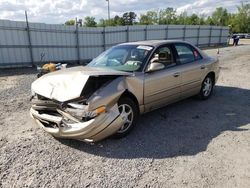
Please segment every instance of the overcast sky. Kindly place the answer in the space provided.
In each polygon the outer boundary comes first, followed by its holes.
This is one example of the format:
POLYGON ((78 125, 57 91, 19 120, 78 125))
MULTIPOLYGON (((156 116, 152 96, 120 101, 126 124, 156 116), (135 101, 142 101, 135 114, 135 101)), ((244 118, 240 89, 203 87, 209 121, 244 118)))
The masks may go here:
MULTIPOLYGON (((92 16, 97 18, 97 22, 101 18, 107 18, 107 4, 106 0, 0 0, 0 19, 17 20, 25 20, 24 11, 28 10, 29 20, 33 22, 56 23, 63 23, 67 20, 76 18, 74 17, 82 18, 86 16, 92 16)), ((189 14, 193 13, 210 15, 214 11, 216 7, 222 7, 226 8, 231 12, 236 12, 236 6, 240 4, 241 0, 178 0, 174 1, 166 0, 110 0, 111 16, 120 15, 125 12, 130 11, 135 11, 138 15, 145 12, 149 10, 157 10, 161 8, 171 7, 176 8, 178 13, 186 10, 189 14)))

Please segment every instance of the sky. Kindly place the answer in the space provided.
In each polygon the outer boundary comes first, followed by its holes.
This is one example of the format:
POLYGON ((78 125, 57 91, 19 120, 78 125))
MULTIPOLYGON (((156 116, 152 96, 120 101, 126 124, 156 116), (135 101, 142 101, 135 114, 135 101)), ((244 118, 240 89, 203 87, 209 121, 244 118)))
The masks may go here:
MULTIPOLYGON (((70 19, 80 18, 84 18, 86 16, 91 16, 96 17, 96 22, 101 18, 107 18, 107 0, 0 0, 0 19, 24 21, 25 19, 24 11, 27 10, 30 23, 31 22, 38 22, 54 24, 61 24, 70 19)), ((236 6, 241 4, 241 0, 178 0, 174 1, 168 0, 122 0, 110 0, 110 4, 111 16, 119 15, 121 16, 124 12, 131 11, 136 12, 138 16, 150 10, 158 10, 163 8, 172 7, 176 9, 178 14, 186 10, 190 14, 194 13, 199 14, 209 15, 218 7, 227 8, 229 12, 236 12, 237 9, 236 6)), ((250 0, 242 1, 250 3, 250 0)))

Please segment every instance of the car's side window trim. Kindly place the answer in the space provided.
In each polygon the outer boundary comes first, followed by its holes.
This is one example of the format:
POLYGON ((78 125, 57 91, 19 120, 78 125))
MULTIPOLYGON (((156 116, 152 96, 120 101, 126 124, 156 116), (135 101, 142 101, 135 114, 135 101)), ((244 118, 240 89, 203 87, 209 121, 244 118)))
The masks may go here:
POLYGON ((154 48, 151 52, 146 61, 143 68, 142 67, 142 72, 145 73, 149 63, 154 53, 157 49, 157 47, 154 47, 154 48))
MULTIPOLYGON (((198 61, 203 59, 203 57, 198 50, 194 47, 190 45, 191 49, 192 47, 193 53, 196 52, 198 54, 199 58, 200 59, 195 59, 195 61, 198 61)), ((194 55, 195 55, 195 54, 194 53, 194 55)))

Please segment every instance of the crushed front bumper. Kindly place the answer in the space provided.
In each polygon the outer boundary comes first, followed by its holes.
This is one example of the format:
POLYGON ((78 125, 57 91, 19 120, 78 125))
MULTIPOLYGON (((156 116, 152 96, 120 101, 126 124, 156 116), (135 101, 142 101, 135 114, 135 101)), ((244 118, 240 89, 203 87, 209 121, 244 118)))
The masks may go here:
POLYGON ((31 106, 30 112, 31 116, 37 123, 37 124, 47 132, 55 137, 62 138, 82 140, 88 142, 95 142, 103 139, 113 134, 119 130, 124 122, 120 114, 118 109, 118 105, 116 104, 106 112, 99 115, 93 119, 86 121, 81 121, 77 120, 69 114, 59 109, 55 109, 56 113, 48 113, 38 110, 31 106))

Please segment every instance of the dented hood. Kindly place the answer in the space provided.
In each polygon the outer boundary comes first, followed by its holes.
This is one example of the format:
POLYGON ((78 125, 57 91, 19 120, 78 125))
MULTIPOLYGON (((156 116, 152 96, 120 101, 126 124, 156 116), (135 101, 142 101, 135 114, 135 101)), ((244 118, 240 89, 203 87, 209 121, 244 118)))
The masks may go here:
POLYGON ((121 76, 125 76, 132 75, 132 73, 125 72, 108 69, 90 67, 86 66, 80 66, 82 67, 67 68, 69 69, 62 70, 47 74, 41 77, 32 83, 32 84, 31 88, 33 93, 36 93, 47 98, 62 102, 63 102, 74 99, 80 97, 81 94, 83 89, 89 78, 89 77, 93 76, 116 75, 121 76))

